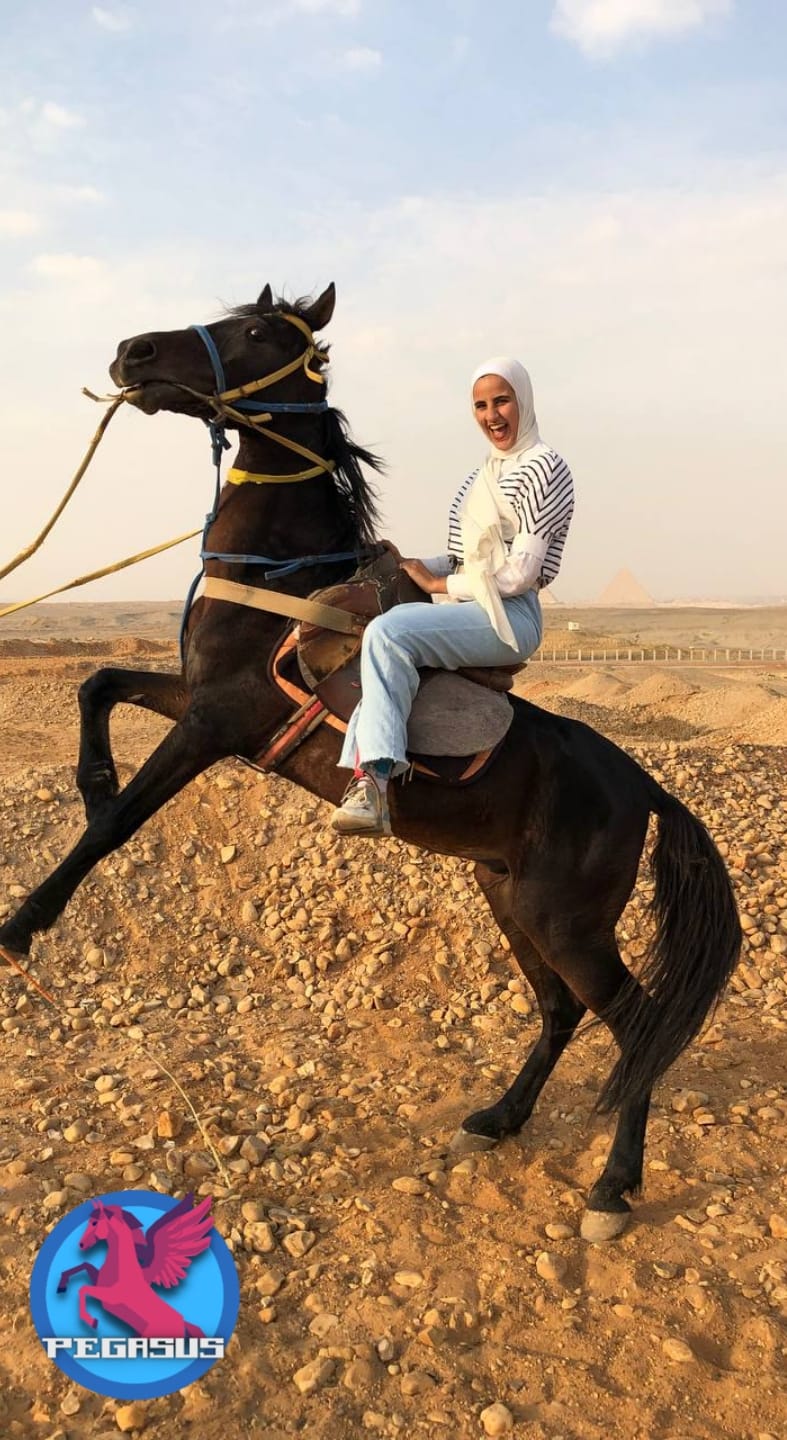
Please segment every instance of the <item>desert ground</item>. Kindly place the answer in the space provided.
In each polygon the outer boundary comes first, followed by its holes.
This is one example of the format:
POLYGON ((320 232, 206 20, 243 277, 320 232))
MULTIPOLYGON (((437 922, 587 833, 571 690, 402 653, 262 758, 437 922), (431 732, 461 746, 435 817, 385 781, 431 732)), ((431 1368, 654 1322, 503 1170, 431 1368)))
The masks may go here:
MULTIPOLYGON (((704 819, 728 863, 746 933, 741 964, 716 1015, 657 1088, 648 1134, 644 1190, 627 1233, 613 1244, 589 1247, 578 1235, 584 1197, 608 1151, 613 1123, 592 1109, 612 1056, 602 1029, 583 1029, 562 1059, 525 1131, 493 1152, 451 1163, 447 1142, 465 1114, 501 1094, 539 1033, 531 997, 464 864, 385 842, 338 841, 326 828, 328 809, 280 779, 226 761, 194 784, 90 876, 54 929, 36 941, 30 967, 58 1000, 53 1012, 8 968, 0 969, 0 1332, 0 1434, 25 1440, 105 1440, 124 1431, 152 1438, 353 1440, 365 1436, 458 1440, 502 1433, 542 1440, 766 1440, 787 1434, 787 1146, 787 857, 783 811, 787 758, 787 664, 573 664, 532 660, 519 686, 532 702, 590 723, 632 754, 704 819), (241 1280, 241 1316, 227 1357, 187 1392, 130 1406, 75 1387, 46 1359, 28 1316, 30 1268, 49 1228, 86 1195, 130 1187, 213 1194, 216 1224, 235 1254, 241 1280)), ((100 664, 173 667, 178 605, 44 605, 0 622, 0 916, 7 914, 79 836, 83 816, 73 777, 77 740, 76 686, 100 664)), ((787 608, 608 610, 548 609, 544 653, 610 646, 787 646, 787 608)), ((165 731, 164 721, 125 708, 113 720, 114 750, 126 779, 165 731)), ((635 967, 647 944, 648 862, 618 931, 624 956, 635 967)))

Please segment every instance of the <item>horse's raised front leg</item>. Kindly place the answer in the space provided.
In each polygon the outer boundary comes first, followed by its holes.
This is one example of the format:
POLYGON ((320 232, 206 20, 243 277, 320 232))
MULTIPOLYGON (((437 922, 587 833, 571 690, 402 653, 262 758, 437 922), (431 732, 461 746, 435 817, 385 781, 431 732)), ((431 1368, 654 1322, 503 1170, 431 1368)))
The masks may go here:
POLYGON ((176 795, 193 778, 221 758, 235 751, 232 737, 222 736, 220 719, 214 726, 209 714, 196 715, 192 709, 173 728, 124 789, 113 799, 107 802, 90 822, 77 843, 57 868, 28 896, 19 909, 0 929, 0 944, 21 955, 28 954, 33 934, 50 927, 62 912, 78 886, 100 860, 124 843, 165 803, 176 795))
POLYGON ((562 980, 543 961, 537 950, 513 918, 514 890, 508 869, 494 870, 486 865, 478 864, 475 875, 501 930, 508 938, 512 952, 536 995, 541 1013, 542 1031, 524 1066, 505 1094, 490 1107, 473 1113, 465 1119, 452 1144, 453 1154, 491 1148, 507 1136, 518 1132, 530 1116, 538 1096, 585 1012, 585 1007, 562 980))
POLYGON ((94 818, 102 807, 119 792, 119 784, 111 749, 109 716, 117 703, 125 703, 149 710, 175 721, 180 720, 188 706, 189 692, 182 675, 114 668, 102 668, 84 682, 78 692, 80 715, 80 744, 76 778, 78 788, 83 798, 88 821, 94 818))
POLYGON ((99 1272, 96 1266, 88 1262, 84 1262, 79 1265, 67 1269, 62 1272, 58 1283, 56 1293, 64 1293, 71 1278, 78 1273, 85 1272, 91 1285, 95 1285, 99 1272))

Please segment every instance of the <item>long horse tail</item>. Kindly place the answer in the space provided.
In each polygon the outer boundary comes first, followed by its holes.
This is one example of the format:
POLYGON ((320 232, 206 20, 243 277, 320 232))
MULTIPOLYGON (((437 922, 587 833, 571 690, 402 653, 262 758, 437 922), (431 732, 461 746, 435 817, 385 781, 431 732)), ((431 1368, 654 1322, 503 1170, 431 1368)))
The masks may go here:
POLYGON ((600 1018, 611 1023, 622 1052, 601 1092, 597 1108, 605 1112, 618 1109, 624 1101, 646 1094, 700 1030, 705 1019, 719 999, 739 959, 742 935, 732 884, 722 859, 705 826, 679 801, 646 776, 650 805, 659 818, 659 831, 652 858, 655 885, 651 907, 656 932, 638 979, 626 984, 600 1018))

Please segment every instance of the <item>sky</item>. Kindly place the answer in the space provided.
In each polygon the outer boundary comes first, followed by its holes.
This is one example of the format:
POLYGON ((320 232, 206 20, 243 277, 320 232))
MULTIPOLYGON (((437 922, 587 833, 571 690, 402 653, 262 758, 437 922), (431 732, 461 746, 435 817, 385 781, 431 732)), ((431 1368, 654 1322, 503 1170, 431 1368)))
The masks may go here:
MULTIPOLYGON (((623 566, 657 598, 787 598, 787 89, 787 7, 782 0, 400 0, 187 0, 92 5, 81 0, 0 0, 4 39, 0 70, 0 414, 5 482, 0 566, 38 534, 68 484, 100 416, 80 389, 111 390, 107 367, 121 337, 218 318, 224 305, 253 300, 265 282, 290 299, 337 283, 337 310, 325 337, 332 342, 331 398, 346 411, 356 438, 384 455, 383 528, 406 553, 429 556, 444 549, 448 506, 463 477, 482 459, 483 443, 469 409, 469 375, 489 354, 515 354, 531 372, 542 436, 565 456, 576 478, 576 511, 555 593, 563 601, 593 600, 623 566)), ((181 416, 146 417, 123 407, 70 506, 38 555, 0 585, 2 600, 32 595, 200 525, 212 498, 212 472, 204 427, 181 416)), ((75 593, 75 600, 176 599, 197 569, 197 542, 75 593)))

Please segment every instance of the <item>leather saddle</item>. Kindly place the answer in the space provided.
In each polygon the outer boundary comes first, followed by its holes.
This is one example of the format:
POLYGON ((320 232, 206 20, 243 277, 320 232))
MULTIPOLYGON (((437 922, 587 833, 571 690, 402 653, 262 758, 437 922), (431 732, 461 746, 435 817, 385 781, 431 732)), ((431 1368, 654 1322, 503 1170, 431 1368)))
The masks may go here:
MULTIPOLYGON (((347 634, 327 629, 307 621, 301 621, 298 633, 297 659, 305 683, 331 713, 347 722, 360 697, 360 667, 361 633, 347 634)), ((412 603, 424 603, 424 594, 402 570, 392 552, 387 550, 360 569, 349 581, 314 592, 309 599, 350 612, 366 622, 396 605, 412 603)), ((526 667, 523 663, 507 667, 465 667, 455 672, 466 679, 502 694, 512 689, 515 676, 526 667)), ((429 669, 421 669, 421 690, 429 680, 445 672, 429 669)))

